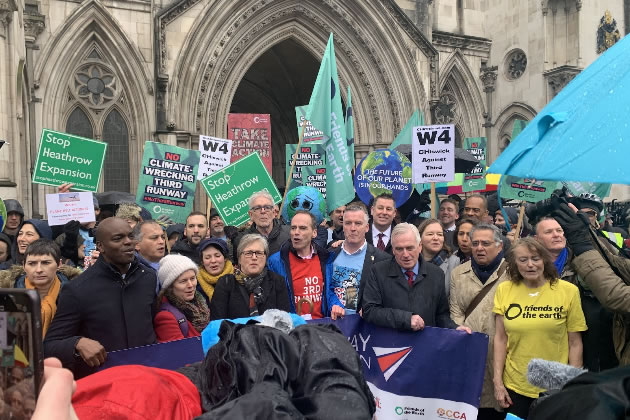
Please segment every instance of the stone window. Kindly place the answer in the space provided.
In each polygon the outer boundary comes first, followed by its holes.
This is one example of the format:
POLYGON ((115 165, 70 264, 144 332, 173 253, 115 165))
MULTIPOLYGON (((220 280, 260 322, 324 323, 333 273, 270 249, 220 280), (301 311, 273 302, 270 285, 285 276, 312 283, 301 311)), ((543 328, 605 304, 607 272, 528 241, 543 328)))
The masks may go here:
POLYGON ((124 93, 120 87, 120 82, 115 72, 102 57, 95 47, 84 59, 74 72, 68 85, 68 109, 73 109, 65 123, 66 132, 84 137, 106 142, 108 145, 103 170, 104 191, 117 191, 130 192, 130 167, 129 142, 132 135, 128 123, 128 108, 124 93))
POLYGON ((109 114, 105 120, 103 128, 103 140, 108 144, 104 168, 104 187, 105 191, 130 191, 130 178, 129 155, 128 145, 129 137, 127 125, 123 117, 117 109, 113 109, 109 114))
POLYGON ((527 57, 524 51, 520 49, 515 49, 508 53, 505 60, 505 76, 510 80, 515 80, 521 77, 525 71, 527 66, 527 57))

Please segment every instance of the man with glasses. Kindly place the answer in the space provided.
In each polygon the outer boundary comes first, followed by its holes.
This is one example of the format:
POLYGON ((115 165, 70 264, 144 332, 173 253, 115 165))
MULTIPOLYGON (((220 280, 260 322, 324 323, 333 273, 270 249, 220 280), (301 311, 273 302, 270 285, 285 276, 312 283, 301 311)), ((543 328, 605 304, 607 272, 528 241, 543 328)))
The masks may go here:
POLYGON ((488 224, 478 224, 472 228, 470 235, 472 243, 472 258, 451 271, 450 288, 450 317, 457 324, 469 326, 472 331, 486 333, 489 337, 488 356, 486 360, 485 375, 483 384, 478 419, 501 419, 505 417, 504 413, 498 411, 500 408, 494 396, 493 375, 493 342, 495 327, 495 321, 492 315, 492 310, 494 303, 494 296, 497 286, 508 278, 507 271, 507 264, 503 257, 503 247, 501 233, 496 226, 488 224))
MULTIPOLYGON (((254 233, 264 236, 268 241, 269 251, 270 255, 276 253, 280 248, 289 238, 289 226, 282 224, 275 216, 274 204, 272 196, 265 190, 254 193, 249 199, 249 215, 252 222, 251 226, 233 240, 233 249, 235 254, 238 248, 238 244, 240 240, 245 234, 254 233)), ((237 261, 238 256, 234 254, 234 261, 237 261)))
POLYGON ((269 270, 285 277, 292 312, 309 316, 314 319, 330 316, 330 309, 334 306, 342 307, 341 302, 332 290, 327 287, 332 276, 334 255, 316 244, 314 240, 317 236, 317 221, 314 215, 304 210, 298 210, 292 218, 290 228, 290 241, 284 244, 279 251, 269 257, 267 264, 269 270))

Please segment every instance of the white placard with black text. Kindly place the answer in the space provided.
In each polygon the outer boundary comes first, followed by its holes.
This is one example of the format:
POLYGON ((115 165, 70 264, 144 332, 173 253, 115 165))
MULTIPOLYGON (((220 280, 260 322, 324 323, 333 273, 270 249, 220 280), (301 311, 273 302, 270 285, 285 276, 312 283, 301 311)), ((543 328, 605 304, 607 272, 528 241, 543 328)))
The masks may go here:
POLYGON ((46 194, 46 205, 48 224, 51 226, 63 225, 72 220, 76 220, 82 223, 95 222, 95 217, 93 197, 93 192, 67 192, 69 193, 46 194))
POLYGON ((222 169, 230 164, 232 149, 232 140, 224 139, 201 135, 199 139, 200 162, 198 170, 198 179, 202 179, 217 171, 222 169))
POLYGON ((455 172, 454 156, 455 142, 455 136, 454 125, 450 124, 448 125, 442 125, 422 126, 414 127, 412 131, 412 157, 413 183, 445 182, 453 181, 455 172))

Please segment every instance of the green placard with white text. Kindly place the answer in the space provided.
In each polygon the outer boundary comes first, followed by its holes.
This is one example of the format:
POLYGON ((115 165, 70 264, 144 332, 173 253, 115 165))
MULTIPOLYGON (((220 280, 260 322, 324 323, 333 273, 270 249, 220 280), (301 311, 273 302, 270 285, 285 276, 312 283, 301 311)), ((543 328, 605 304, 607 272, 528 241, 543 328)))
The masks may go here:
POLYGON ((278 203, 283 199, 257 152, 256 152, 241 159, 201 180, 200 182, 211 200, 214 208, 216 209, 226 225, 240 226, 249 220, 248 208, 248 200, 253 193, 264 190, 271 194, 274 203, 278 203))
POLYGON ((39 151, 32 179, 33 183, 57 186, 67 183, 72 183, 75 190, 96 192, 100 181, 107 145, 106 143, 69 134, 43 129, 41 138, 39 151))

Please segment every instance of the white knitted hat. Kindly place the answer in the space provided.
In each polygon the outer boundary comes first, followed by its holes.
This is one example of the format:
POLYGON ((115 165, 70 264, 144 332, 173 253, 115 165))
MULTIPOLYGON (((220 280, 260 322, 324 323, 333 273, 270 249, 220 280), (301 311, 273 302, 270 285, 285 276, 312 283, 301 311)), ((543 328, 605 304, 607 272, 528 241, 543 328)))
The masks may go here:
POLYGON ((167 289, 183 272, 193 269, 196 275, 198 272, 198 267, 190 258, 176 254, 172 254, 164 257, 160 260, 158 273, 158 277, 162 289, 167 289))

